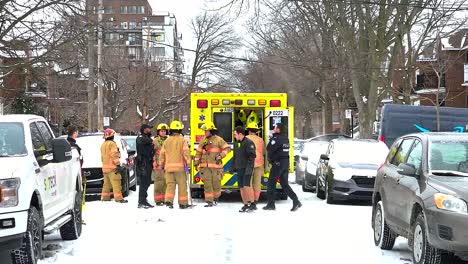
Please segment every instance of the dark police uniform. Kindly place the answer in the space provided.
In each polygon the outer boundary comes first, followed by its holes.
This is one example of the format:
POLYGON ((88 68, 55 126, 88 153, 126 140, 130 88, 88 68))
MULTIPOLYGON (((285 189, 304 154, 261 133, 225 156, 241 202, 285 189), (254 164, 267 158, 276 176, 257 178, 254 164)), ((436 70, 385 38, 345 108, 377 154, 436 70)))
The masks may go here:
POLYGON ((239 187, 251 186, 251 178, 253 173, 255 157, 256 157, 256 152, 254 143, 246 137, 241 141, 236 141, 234 144, 234 149, 232 169, 233 171, 237 172, 238 176, 238 181, 239 187))
POLYGON ((280 184, 283 190, 293 201, 295 205, 300 203, 297 196, 294 192, 290 186, 288 182, 289 164, 289 154, 290 148, 289 139, 285 135, 281 134, 275 133, 269 142, 267 146, 268 160, 272 165, 268 182, 268 187, 267 191, 268 197, 268 203, 265 209, 275 209, 275 197, 277 178, 281 179, 280 180, 280 184))
POLYGON ((151 183, 151 176, 153 168, 153 160, 154 154, 153 141, 150 136, 142 133, 141 135, 137 137, 136 142, 137 153, 138 153, 136 161, 136 171, 140 186, 139 187, 139 205, 149 205, 147 201, 147 191, 151 183))

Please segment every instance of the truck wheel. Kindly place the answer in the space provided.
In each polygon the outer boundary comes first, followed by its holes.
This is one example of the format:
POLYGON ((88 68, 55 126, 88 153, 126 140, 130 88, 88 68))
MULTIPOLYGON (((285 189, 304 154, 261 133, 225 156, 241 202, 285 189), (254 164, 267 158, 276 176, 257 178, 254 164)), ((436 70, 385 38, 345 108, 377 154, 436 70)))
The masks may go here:
POLYGON ((438 264, 442 263, 442 251, 430 245, 427 240, 427 236, 424 218, 424 216, 421 212, 417 217, 415 222, 412 227, 412 243, 413 241, 412 253, 413 263, 418 264, 438 264))
POLYGON ((385 250, 391 250, 395 243, 397 237, 394 233, 388 226, 385 220, 385 214, 382 201, 379 201, 374 211, 373 222, 374 220, 374 241, 375 245, 385 250))
POLYGON ((35 207, 30 207, 28 214, 27 230, 25 235, 23 241, 21 248, 11 251, 12 261, 15 264, 33 264, 37 263, 40 258, 42 258, 42 231, 43 225, 41 217, 38 211, 35 207))
POLYGON ((129 176, 128 171, 124 174, 126 175, 122 175, 123 179, 122 180, 122 193, 123 197, 127 197, 129 194, 129 176))
POLYGON ((60 228, 60 233, 63 240, 74 240, 78 239, 81 234, 82 230, 82 193, 77 191, 75 194, 75 200, 74 207, 72 213, 72 219, 67 223, 60 228))

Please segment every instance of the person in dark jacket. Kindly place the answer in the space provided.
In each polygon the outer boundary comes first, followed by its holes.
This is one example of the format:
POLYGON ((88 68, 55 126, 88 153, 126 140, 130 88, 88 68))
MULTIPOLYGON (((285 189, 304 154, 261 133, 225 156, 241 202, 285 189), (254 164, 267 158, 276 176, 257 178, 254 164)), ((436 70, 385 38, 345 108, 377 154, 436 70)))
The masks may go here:
POLYGON ((277 123, 274 128, 274 133, 267 146, 268 160, 270 164, 272 164, 268 181, 268 187, 267 191, 268 199, 268 204, 262 209, 267 210, 275 210, 275 197, 277 178, 280 178, 280 184, 283 190, 293 201, 293 206, 291 211, 295 211, 302 206, 302 205, 297 196, 288 183, 289 161, 289 156, 290 146, 288 137, 284 135, 285 127, 282 123, 277 123))
POLYGON ((147 202, 147 193, 148 189, 151 184, 151 176, 153 168, 153 162, 154 152, 153 141, 151 138, 151 132, 152 126, 146 124, 142 124, 140 130, 141 134, 137 137, 136 142, 137 154, 136 165, 137 175, 139 182, 139 191, 138 208, 144 208, 146 209, 154 207, 154 206, 147 202))
POLYGON ((255 198, 253 188, 251 184, 251 180, 253 173, 256 154, 255 146, 254 142, 249 139, 245 136, 245 129, 241 126, 237 126, 234 131, 234 137, 236 138, 236 142, 234 142, 234 149, 233 162, 231 170, 237 172, 238 178, 238 182, 242 199, 244 206, 238 212, 247 212, 251 211, 256 210, 255 198))
POLYGON ((69 126, 67 132, 67 140, 70 144, 71 146, 76 148, 79 154, 80 158, 80 163, 82 166, 83 162, 83 158, 81 152, 81 148, 77 145, 76 140, 76 139, 78 136, 78 131, 77 127, 73 126, 69 126))

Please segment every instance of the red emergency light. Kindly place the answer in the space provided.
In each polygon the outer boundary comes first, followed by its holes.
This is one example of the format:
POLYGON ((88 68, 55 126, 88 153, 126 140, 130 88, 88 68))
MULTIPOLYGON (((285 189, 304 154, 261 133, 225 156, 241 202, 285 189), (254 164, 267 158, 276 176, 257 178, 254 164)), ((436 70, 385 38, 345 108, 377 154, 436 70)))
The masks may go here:
POLYGON ((281 105, 281 101, 279 100, 270 100, 270 107, 280 107, 281 105))
POLYGON ((385 141, 385 137, 384 136, 380 136, 379 139, 379 141, 384 142, 385 141))
POLYGON ((208 104, 208 100, 197 100, 197 108, 207 108, 208 104))

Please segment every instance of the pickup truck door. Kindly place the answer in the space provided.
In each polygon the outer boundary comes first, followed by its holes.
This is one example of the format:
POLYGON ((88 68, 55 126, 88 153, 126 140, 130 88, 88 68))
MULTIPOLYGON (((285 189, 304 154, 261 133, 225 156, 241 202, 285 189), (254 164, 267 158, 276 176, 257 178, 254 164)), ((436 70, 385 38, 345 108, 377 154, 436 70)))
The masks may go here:
POLYGON ((37 184, 41 197, 44 210, 43 209, 44 219, 46 224, 57 215, 55 203, 57 203, 58 192, 57 189, 57 184, 54 164, 52 162, 53 158, 51 142, 46 141, 42 135, 39 128, 38 123, 42 122, 32 122, 30 125, 30 131, 34 151, 44 150, 48 152, 45 155, 36 157, 36 161, 39 166, 35 171, 37 184))

